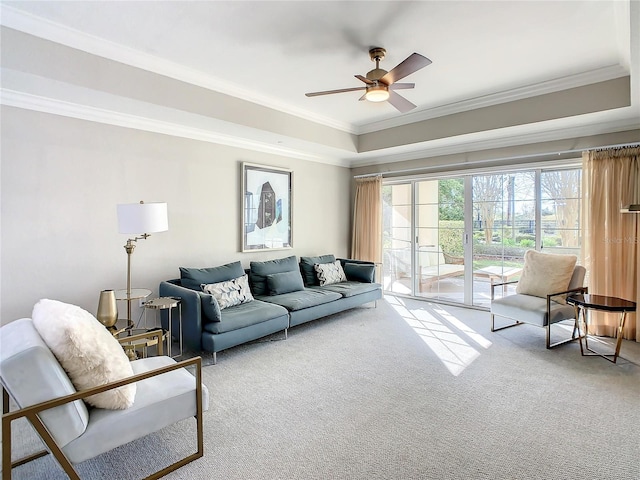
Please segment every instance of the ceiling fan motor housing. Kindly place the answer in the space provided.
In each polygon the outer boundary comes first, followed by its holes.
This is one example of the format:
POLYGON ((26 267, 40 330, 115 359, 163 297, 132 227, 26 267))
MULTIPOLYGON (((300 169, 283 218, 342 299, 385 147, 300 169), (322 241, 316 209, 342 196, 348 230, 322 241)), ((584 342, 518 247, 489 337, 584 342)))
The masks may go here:
POLYGON ((366 74, 366 78, 370 79, 368 80, 376 81, 383 77, 387 72, 386 70, 378 68, 377 68, 370 71, 366 74))

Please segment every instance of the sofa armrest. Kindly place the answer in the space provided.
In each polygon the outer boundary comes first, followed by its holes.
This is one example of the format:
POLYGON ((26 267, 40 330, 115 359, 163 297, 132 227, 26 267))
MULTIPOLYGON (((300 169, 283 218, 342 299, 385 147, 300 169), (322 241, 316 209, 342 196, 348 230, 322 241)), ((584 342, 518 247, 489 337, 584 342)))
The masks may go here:
POLYGON ((374 283, 375 281, 376 266, 374 262, 359 260, 338 258, 345 272, 348 281, 358 281, 364 283, 374 283), (346 266, 347 263, 353 265, 352 267, 346 266))
MULTIPOLYGON (((202 351, 201 341, 203 324, 203 314, 199 292, 188 288, 182 287, 179 279, 160 282, 159 295, 162 297, 173 297, 180 298, 182 310, 182 335, 185 346, 189 349, 195 351, 202 351)), ((162 309, 163 321, 163 326, 168 320, 167 311, 162 309)))

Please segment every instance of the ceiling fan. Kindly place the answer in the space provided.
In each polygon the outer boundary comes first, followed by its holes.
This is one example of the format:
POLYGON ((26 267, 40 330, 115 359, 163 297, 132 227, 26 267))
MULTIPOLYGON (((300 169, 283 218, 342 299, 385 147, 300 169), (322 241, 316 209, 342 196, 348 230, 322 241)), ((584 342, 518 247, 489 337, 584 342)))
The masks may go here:
POLYGON ((306 93, 305 95, 309 97, 362 90, 366 92, 359 100, 367 100, 373 102, 387 101, 402 113, 408 112, 417 106, 398 94, 395 90, 415 88, 415 83, 395 83, 407 76, 431 64, 431 60, 417 53, 412 54, 390 71, 379 68, 379 62, 385 58, 386 50, 380 47, 374 47, 368 51, 371 59, 376 62, 376 68, 368 72, 366 76, 356 75, 354 76, 367 85, 361 87, 306 93))

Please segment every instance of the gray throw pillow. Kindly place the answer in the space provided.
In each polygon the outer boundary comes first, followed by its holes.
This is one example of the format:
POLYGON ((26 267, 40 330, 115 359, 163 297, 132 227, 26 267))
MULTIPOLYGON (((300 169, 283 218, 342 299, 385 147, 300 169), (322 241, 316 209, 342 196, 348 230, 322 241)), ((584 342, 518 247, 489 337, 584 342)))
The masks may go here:
POLYGON ((267 284, 269 292, 269 295, 278 295, 303 290, 304 286, 302 277, 299 271, 291 271, 289 272, 285 272, 267 275, 267 284))
POLYGON ((186 288, 201 291, 201 285, 217 283, 226 281, 240 277, 245 274, 240 261, 238 261, 216 267, 206 268, 194 268, 180 267, 181 281, 181 285, 186 288))
POLYGON ((245 274, 240 277, 222 282, 210 284, 202 284, 203 291, 212 295, 216 300, 219 306, 220 310, 253 301, 253 297, 248 284, 248 276, 245 274))
POLYGON ((345 274, 340 261, 336 261, 332 263, 322 264, 316 264, 314 267, 316 271, 318 278, 320 286, 329 285, 342 282, 347 281, 345 274))
POLYGON ((303 276, 304 282, 306 286, 317 286, 319 283, 314 265, 319 264, 333 263, 337 260, 333 254, 326 254, 328 255, 314 256, 306 256, 300 257, 300 268, 303 276))

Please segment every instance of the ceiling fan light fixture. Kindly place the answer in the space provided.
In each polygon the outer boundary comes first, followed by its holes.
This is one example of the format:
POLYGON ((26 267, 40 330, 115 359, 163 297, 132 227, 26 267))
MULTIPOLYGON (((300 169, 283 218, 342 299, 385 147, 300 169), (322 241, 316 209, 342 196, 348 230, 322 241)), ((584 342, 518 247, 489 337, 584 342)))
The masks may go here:
POLYGON ((388 86, 383 85, 374 85, 376 86, 367 87, 367 91, 365 97, 368 101, 375 102, 382 102, 388 100, 389 96, 388 86))

